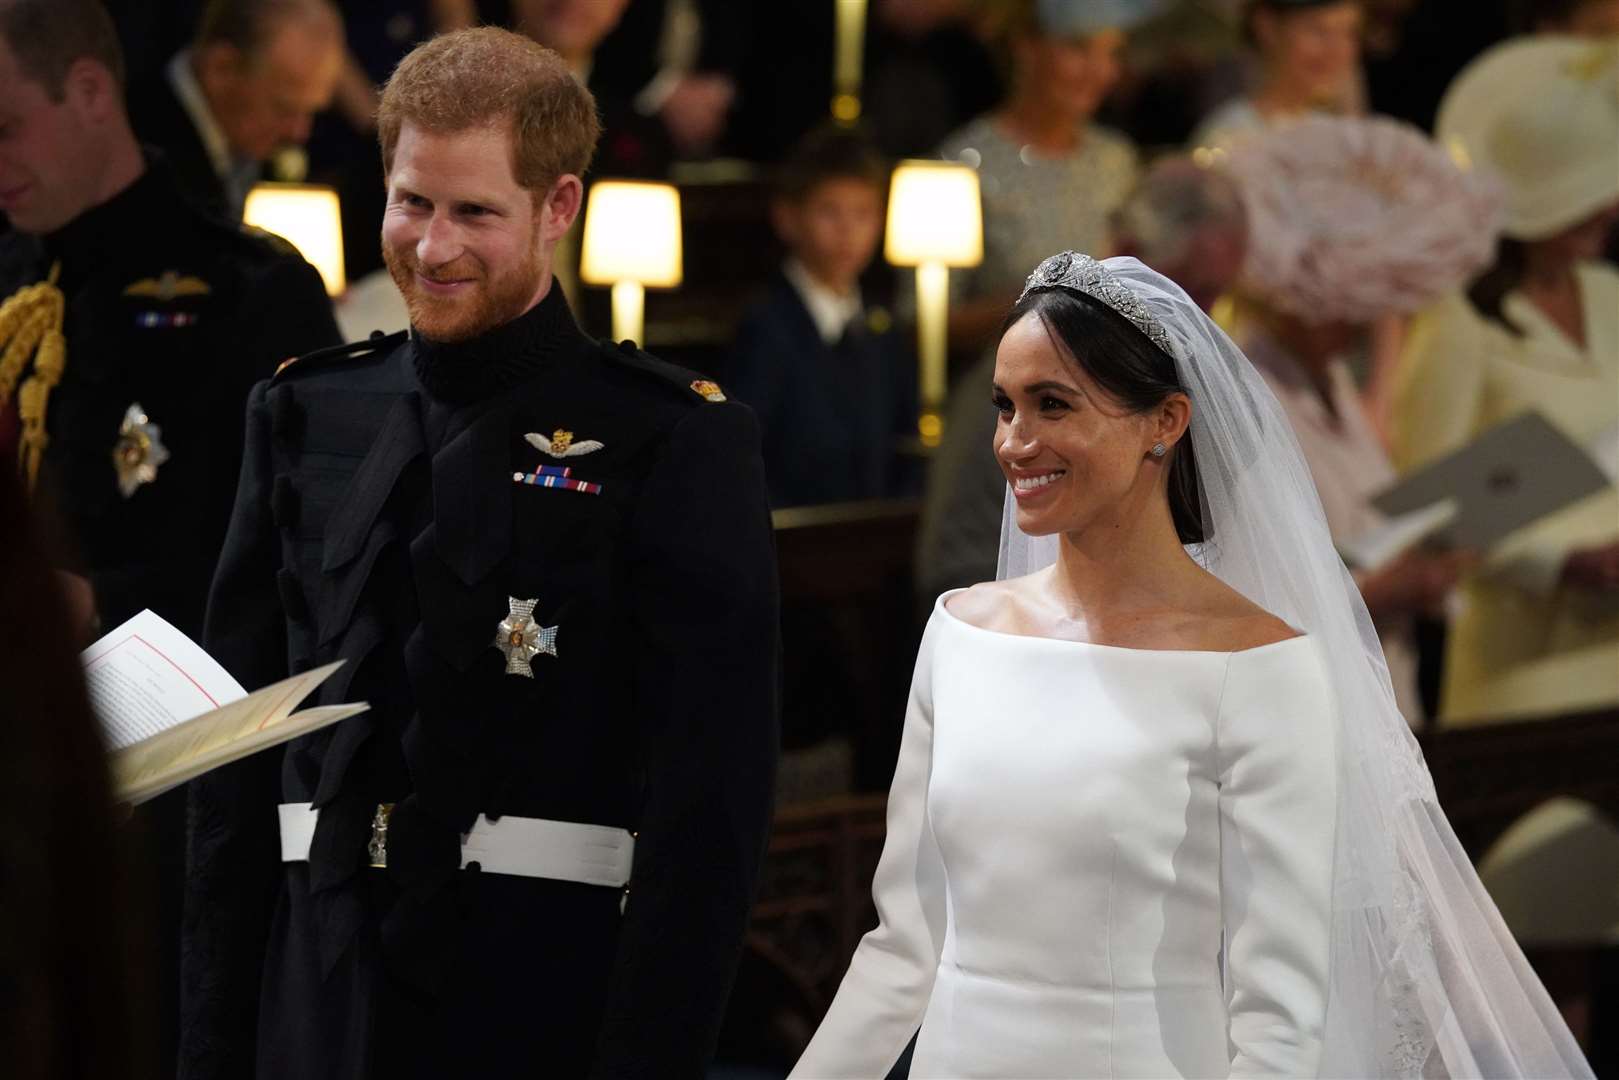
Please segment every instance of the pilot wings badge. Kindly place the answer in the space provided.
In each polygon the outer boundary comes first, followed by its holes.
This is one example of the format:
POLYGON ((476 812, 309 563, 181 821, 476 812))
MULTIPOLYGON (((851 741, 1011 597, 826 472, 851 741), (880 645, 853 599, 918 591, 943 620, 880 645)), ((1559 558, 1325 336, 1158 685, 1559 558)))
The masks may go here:
POLYGON ((138 280, 125 287, 122 294, 127 297, 143 297, 166 301, 184 297, 209 295, 212 289, 207 282, 197 276, 183 275, 174 270, 168 270, 154 278, 146 278, 138 280))
POLYGON ((592 453, 604 448, 604 443, 594 440, 576 440, 573 432, 558 428, 549 438, 536 433, 527 433, 524 437, 528 443, 548 456, 559 459, 576 457, 592 453))

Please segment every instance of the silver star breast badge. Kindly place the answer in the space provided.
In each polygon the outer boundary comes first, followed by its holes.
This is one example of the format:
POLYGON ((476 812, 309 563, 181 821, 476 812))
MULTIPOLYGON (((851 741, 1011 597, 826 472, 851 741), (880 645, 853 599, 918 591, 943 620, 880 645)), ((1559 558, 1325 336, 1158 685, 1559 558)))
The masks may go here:
POLYGON ((557 459, 576 457, 595 452, 603 448, 605 444, 596 440, 576 440, 573 432, 562 429, 558 429, 549 437, 536 433, 527 433, 524 437, 529 444, 547 455, 557 459))
POLYGON ((554 657, 558 656, 556 644, 559 627, 542 627, 533 618, 533 611, 538 600, 509 598, 509 614, 499 624, 493 645, 506 656, 506 674, 534 678, 530 660, 542 654, 554 657))
POLYGON ((152 422, 138 402, 128 406, 120 427, 119 437, 113 452, 113 463, 116 469, 119 490, 123 497, 130 498, 141 486, 155 481, 159 466, 169 460, 170 455, 161 440, 161 428, 152 422))

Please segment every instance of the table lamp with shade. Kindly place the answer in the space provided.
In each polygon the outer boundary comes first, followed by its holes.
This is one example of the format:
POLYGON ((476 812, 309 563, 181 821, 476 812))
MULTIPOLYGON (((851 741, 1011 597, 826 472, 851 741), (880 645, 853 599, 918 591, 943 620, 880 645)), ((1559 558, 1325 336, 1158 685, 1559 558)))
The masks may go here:
POLYGON ((613 339, 644 345, 644 291, 646 287, 674 288, 682 283, 682 241, 679 190, 669 184, 604 180, 591 185, 583 233, 580 277, 585 283, 612 286, 613 339))
POLYGON ((243 216, 244 223, 278 235, 288 241, 319 271, 329 295, 338 296, 345 290, 346 283, 339 199, 334 189, 320 185, 266 182, 254 185, 246 198, 243 216))
POLYGON ((947 387, 947 354, 948 272, 950 267, 963 268, 977 265, 983 257, 982 218, 977 170, 963 164, 915 160, 901 162, 894 170, 890 188, 884 255, 892 265, 916 267, 919 386, 922 410, 917 430, 925 447, 937 446, 943 434, 942 417, 947 387))

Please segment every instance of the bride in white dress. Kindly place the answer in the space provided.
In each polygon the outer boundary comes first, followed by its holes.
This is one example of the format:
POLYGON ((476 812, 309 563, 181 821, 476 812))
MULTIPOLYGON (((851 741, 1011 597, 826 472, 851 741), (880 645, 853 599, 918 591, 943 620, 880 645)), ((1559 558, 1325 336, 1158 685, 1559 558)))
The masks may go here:
POLYGON ((946 594, 936 603, 918 658, 874 892, 881 924, 863 940, 826 1018, 793 1073, 795 1077, 883 1077, 919 1027, 912 1077, 1590 1076, 1588 1065, 1499 919, 1438 808, 1424 767, 1394 701, 1374 629, 1332 545, 1305 465, 1279 406, 1244 357, 1175 285, 1136 262, 1064 253, 1040 264, 1008 322, 995 363, 996 453, 1010 484, 1000 581, 946 594))

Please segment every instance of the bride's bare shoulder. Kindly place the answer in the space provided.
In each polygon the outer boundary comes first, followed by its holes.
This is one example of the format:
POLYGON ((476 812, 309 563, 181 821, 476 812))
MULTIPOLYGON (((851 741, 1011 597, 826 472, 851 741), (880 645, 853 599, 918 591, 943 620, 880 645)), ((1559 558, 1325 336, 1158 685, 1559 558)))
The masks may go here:
POLYGON ((1008 630, 1018 623, 1017 615, 1028 587, 1029 577, 980 583, 950 595, 943 604, 949 614, 960 621, 988 630, 1008 630))
POLYGON ((1217 589, 1210 598, 1210 605, 1203 623, 1203 631, 1210 639, 1204 647, 1214 650, 1234 652, 1263 647, 1301 636, 1301 632, 1283 620, 1223 583, 1216 581, 1217 589))

